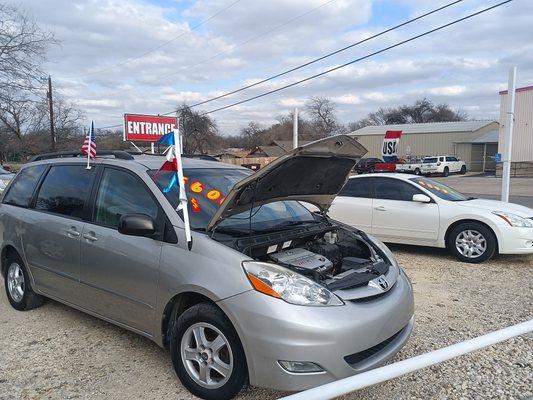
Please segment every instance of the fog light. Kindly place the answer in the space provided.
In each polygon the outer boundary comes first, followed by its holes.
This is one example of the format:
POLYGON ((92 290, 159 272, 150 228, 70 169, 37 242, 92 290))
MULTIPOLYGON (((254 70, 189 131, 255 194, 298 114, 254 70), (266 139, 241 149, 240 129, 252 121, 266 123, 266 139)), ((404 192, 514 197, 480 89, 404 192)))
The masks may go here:
POLYGON ((282 361, 278 361, 282 368, 289 372, 296 373, 313 373, 324 372, 324 370, 318 365, 312 362, 298 361, 282 361))
POLYGON ((533 241, 529 240, 527 242, 526 240, 525 246, 528 247, 533 247, 533 241))

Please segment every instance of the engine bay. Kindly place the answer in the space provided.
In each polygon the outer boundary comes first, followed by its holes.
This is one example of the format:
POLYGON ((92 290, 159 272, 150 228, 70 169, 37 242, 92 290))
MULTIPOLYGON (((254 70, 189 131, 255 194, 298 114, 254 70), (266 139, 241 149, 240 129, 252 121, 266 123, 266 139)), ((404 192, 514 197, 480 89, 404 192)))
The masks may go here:
POLYGON ((259 261, 272 262, 285 267, 316 281, 331 290, 342 290, 365 286, 371 281, 387 273, 390 267, 390 263, 385 255, 366 236, 363 232, 354 231, 325 221, 275 233, 236 238, 227 244, 259 261))

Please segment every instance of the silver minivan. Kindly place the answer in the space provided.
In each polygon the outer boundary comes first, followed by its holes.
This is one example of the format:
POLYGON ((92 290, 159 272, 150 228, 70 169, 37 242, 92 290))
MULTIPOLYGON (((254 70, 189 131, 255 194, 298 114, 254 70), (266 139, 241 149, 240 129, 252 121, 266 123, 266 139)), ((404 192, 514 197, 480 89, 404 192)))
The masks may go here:
POLYGON ((27 310, 40 306, 46 296, 140 334, 169 349, 175 370, 182 383, 194 394, 204 399, 230 399, 246 384, 288 391, 302 390, 373 368, 394 356, 407 341, 414 327, 412 285, 387 247, 376 238, 327 217, 327 209, 344 184, 355 163, 367 151, 349 136, 335 136, 303 146, 254 173, 244 168, 211 161, 184 159, 183 164, 192 233, 191 247, 186 242, 181 211, 177 211, 178 189, 169 185, 173 173, 159 170, 164 158, 153 156, 132 156, 123 152, 100 153, 88 170, 84 159, 66 154, 47 154, 24 166, 4 192, 0 206, 1 270, 9 303, 17 310, 27 310))

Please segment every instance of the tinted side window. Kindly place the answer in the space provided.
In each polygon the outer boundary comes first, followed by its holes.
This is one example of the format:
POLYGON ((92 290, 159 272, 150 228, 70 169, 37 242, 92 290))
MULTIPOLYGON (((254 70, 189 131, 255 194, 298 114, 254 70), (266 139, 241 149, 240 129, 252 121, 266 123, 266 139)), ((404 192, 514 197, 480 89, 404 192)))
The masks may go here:
POLYGON ((375 178, 375 187, 376 197, 379 199, 395 200, 406 201, 411 201, 414 194, 423 193, 414 186, 409 183, 400 180, 388 178, 375 178))
POLYGON ((373 198, 372 178, 360 178, 358 179, 349 179, 348 181, 339 194, 339 196, 355 197, 366 198, 373 198))
POLYGON ((84 206, 90 190, 92 181, 94 174, 94 169, 87 170, 85 166, 77 165, 58 165, 52 167, 46 176, 40 189, 36 204, 34 209, 46 211, 75 218, 82 218, 84 206))
POLYGON ((28 207, 37 183, 47 166, 43 164, 24 168, 15 178, 3 200, 4 203, 23 207, 28 207))
POLYGON ((458 161, 456 157, 446 157, 446 161, 453 162, 454 162, 458 161))
POLYGON ((95 222, 112 228, 118 228, 120 217, 125 214, 137 213, 149 215, 156 221, 158 213, 158 206, 143 183, 137 178, 128 172, 115 169, 107 168, 103 173, 97 197, 95 211, 95 222))

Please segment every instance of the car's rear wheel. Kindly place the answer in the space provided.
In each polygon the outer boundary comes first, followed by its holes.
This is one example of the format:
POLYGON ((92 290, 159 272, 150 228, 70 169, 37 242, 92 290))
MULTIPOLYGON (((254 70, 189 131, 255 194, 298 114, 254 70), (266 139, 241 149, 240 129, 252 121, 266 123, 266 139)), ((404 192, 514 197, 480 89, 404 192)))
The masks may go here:
POLYGON ((474 222, 468 222, 456 226, 450 233, 448 237, 448 248, 459 260, 470 263, 481 263, 491 258, 496 251, 497 245, 495 234, 489 228, 482 224, 474 222))
POLYGON ((421 172, 419 168, 415 168, 414 173, 416 175, 421 175, 421 172))
POLYGON ((464 175, 465 173, 466 175, 466 167, 467 166, 463 165, 460 170, 460 174, 464 175))
POLYGON ((19 256, 14 254, 8 256, 6 260, 5 287, 7 296, 11 306, 17 310, 22 311, 30 310, 38 307, 42 305, 44 300, 42 296, 37 294, 32 290, 29 277, 24 264, 19 256))
POLYGON ((247 377, 247 366, 244 351, 237 334, 230 321, 219 308, 212 304, 202 303, 187 309, 179 318, 172 334, 170 349, 174 368, 183 385, 196 396, 205 399, 231 399, 236 396, 246 383, 247 377))
POLYGON ((449 168, 447 167, 445 167, 443 171, 443 176, 445 177, 449 176, 449 168))

